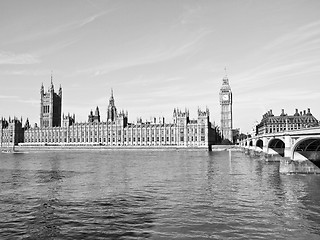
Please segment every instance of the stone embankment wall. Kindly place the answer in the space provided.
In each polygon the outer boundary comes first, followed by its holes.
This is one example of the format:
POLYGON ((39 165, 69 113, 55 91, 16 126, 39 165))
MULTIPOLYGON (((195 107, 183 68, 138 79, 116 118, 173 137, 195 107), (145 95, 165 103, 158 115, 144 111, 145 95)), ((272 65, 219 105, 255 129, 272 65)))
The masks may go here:
POLYGON ((289 158, 282 158, 280 162, 279 172, 285 174, 320 174, 320 169, 313 163, 309 160, 296 161, 289 158))
MULTIPOLYGON (((42 146, 29 146, 21 145, 14 147, 16 151, 24 152, 31 151, 46 151, 69 150, 152 150, 167 151, 171 150, 192 151, 207 151, 209 150, 207 146, 198 146, 194 147, 186 146, 130 146, 111 146, 95 145, 89 146, 91 145, 85 146, 86 145, 81 146, 77 145, 71 146, 73 145, 42 146)), ((212 151, 222 151, 226 150, 237 151, 241 151, 240 147, 232 145, 212 145, 212 151)))

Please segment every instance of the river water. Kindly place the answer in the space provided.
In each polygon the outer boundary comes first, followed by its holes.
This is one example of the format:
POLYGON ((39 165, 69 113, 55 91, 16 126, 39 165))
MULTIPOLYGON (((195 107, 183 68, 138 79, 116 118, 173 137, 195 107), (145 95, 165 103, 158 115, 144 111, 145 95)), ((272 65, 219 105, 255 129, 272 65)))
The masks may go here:
POLYGON ((278 173, 279 163, 272 163, 248 156, 241 152, 153 151, 103 150, 105 151, 69 151, 31 152, 19 154, 0 154, 0 239, 219 239, 320 239, 320 175, 282 175, 278 173))

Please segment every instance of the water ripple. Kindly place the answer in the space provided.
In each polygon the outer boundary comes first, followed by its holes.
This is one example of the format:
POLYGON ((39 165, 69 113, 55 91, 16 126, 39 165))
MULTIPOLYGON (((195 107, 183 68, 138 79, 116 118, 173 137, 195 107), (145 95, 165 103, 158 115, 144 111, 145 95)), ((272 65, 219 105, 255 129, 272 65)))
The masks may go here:
POLYGON ((80 153, 65 152, 31 153, 16 158, 7 154, 8 159, 1 158, 0 179, 0 239, 319 239, 320 194, 318 188, 320 181, 319 176, 281 176, 278 172, 279 163, 266 163, 259 159, 246 156, 241 153, 233 152, 231 160, 227 152, 210 153, 204 152, 168 152, 124 151, 96 152, 92 151, 80 153))

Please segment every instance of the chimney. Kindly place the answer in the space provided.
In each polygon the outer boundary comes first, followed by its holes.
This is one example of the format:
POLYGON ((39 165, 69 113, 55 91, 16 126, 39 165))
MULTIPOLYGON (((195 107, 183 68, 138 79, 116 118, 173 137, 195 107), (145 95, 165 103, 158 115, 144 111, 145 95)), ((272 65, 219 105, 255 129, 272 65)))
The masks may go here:
POLYGON ((302 111, 300 111, 300 116, 302 116, 302 111))
POLYGON ((272 109, 270 109, 270 115, 274 114, 272 113, 272 109))
POLYGON ((304 114, 302 115, 306 115, 306 110, 303 111, 304 114))
POLYGON ((311 112, 309 107, 308 110, 308 115, 311 115, 311 112))

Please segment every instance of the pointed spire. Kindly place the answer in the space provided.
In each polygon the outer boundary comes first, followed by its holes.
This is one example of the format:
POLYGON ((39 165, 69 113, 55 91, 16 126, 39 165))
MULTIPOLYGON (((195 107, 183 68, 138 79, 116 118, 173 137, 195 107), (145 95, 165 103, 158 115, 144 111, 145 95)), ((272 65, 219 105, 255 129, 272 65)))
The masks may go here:
POLYGON ((43 82, 42 82, 40 90, 40 93, 44 93, 44 89, 43 82))
POLYGON ((225 89, 229 89, 230 88, 229 83, 228 74, 227 76, 227 71, 226 67, 224 68, 225 72, 225 76, 223 78, 222 88, 225 89))
POLYGON ((30 124, 28 119, 27 117, 24 127, 25 129, 29 129, 30 128, 30 124))
POLYGON ((53 74, 51 70, 51 83, 50 90, 54 90, 53 81, 53 74))
POLYGON ((114 99, 113 92, 113 88, 111 88, 111 96, 109 101, 109 105, 114 106, 114 99))
POLYGON ((62 88, 60 83, 59 92, 59 96, 62 97, 62 88))

